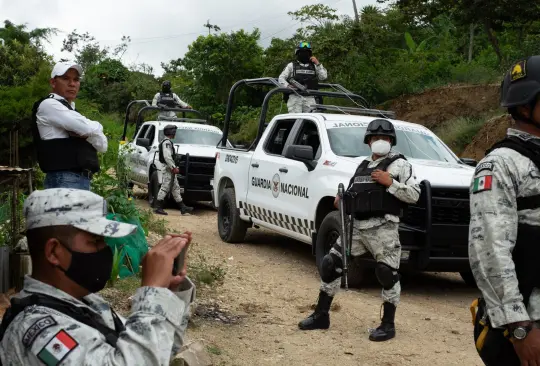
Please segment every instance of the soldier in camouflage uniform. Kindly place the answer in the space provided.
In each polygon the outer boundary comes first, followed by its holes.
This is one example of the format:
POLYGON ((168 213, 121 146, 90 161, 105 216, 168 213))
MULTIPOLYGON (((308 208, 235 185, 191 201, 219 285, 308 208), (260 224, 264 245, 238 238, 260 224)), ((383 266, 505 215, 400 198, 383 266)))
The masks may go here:
MULTIPOLYGON (((401 290, 398 272, 401 255, 401 247, 398 234, 399 214, 405 203, 415 203, 419 199, 420 189, 410 163, 400 154, 391 151, 391 146, 396 145, 396 136, 394 127, 388 120, 373 120, 368 126, 363 143, 369 144, 373 155, 367 158, 358 168, 350 182, 348 190, 359 192, 363 190, 362 186, 374 187, 388 197, 385 202, 391 202, 391 206, 384 206, 380 212, 365 212, 354 220, 351 251, 353 257, 363 255, 369 251, 377 262, 376 275, 383 288, 382 295, 384 312, 381 325, 370 334, 369 339, 373 341, 385 341, 396 336, 394 322, 396 307, 399 303, 401 290)), ((323 258, 320 269, 322 281, 316 311, 298 324, 301 330, 326 329, 330 326, 329 311, 333 299, 341 285, 342 269, 343 265, 341 247, 343 243, 339 237, 330 252, 323 258)), ((339 198, 337 195, 335 205, 337 206, 339 198)))
POLYGON ((191 232, 177 237, 166 236, 149 251, 143 260, 142 285, 133 295, 131 315, 126 319, 116 314, 107 302, 95 293, 104 288, 110 276, 113 263, 113 253, 104 241, 104 237, 123 237, 134 232, 137 226, 106 220, 106 200, 88 191, 61 188, 33 192, 24 203, 29 250, 32 260, 32 275, 25 278, 23 290, 13 298, 0 326, 0 364, 5 366, 34 365, 168 365, 172 354, 180 349, 188 321, 189 307, 194 298, 195 287, 186 275, 186 266, 176 276, 172 276, 173 260, 191 240, 191 232))
POLYGON ((171 192, 175 201, 179 207, 182 215, 193 211, 193 208, 185 205, 182 198, 180 187, 176 175, 179 171, 175 161, 175 154, 173 140, 176 134, 177 128, 175 125, 167 125, 164 129, 165 138, 161 142, 159 146, 159 160, 162 165, 162 184, 158 194, 155 213, 163 215, 167 215, 163 208, 164 208, 164 201, 169 192, 171 192))
POLYGON ((538 328, 540 317, 540 130, 540 56, 533 56, 515 64, 506 75, 502 84, 501 106, 507 108, 515 121, 515 127, 508 129, 506 138, 493 146, 478 164, 470 188, 471 216, 469 238, 469 256, 471 268, 482 297, 474 302, 471 308, 473 315, 478 304, 478 312, 474 318, 474 337, 478 354, 487 365, 540 365, 540 332, 538 328))

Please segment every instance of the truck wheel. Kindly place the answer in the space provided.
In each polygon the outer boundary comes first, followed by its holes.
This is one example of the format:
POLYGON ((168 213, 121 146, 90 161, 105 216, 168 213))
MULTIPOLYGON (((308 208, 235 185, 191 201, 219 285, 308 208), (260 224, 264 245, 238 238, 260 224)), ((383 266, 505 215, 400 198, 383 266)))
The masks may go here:
POLYGON ((158 172, 154 171, 151 175, 150 181, 148 189, 148 199, 150 206, 150 207, 155 208, 155 205, 157 201, 157 197, 161 186, 159 183, 158 176, 158 172))
POLYGON ((477 288, 477 285, 474 277, 472 273, 472 271, 461 271, 460 274, 465 283, 469 286, 475 288, 477 288))
MULTIPOLYGON (((341 227, 339 213, 338 211, 331 211, 324 219, 318 231, 317 235, 315 253, 316 251, 316 264, 319 271, 320 271, 320 265, 324 256, 329 253, 330 250, 336 241, 341 235, 341 227)), ((349 287, 358 287, 362 284, 365 277, 366 271, 353 257, 349 257, 347 278, 349 287)), ((342 285, 343 287, 345 282, 342 278, 342 285)))
POLYGON ((243 241, 248 227, 247 223, 241 220, 236 205, 235 193, 234 189, 228 188, 223 190, 223 192, 219 199, 218 220, 218 231, 222 240, 229 243, 237 243, 243 241))

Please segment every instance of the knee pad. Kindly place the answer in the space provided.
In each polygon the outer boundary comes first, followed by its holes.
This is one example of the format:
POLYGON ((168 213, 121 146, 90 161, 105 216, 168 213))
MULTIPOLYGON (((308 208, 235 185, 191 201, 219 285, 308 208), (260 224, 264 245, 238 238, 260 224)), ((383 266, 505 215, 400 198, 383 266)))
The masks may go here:
POLYGON ((326 283, 330 283, 342 276, 342 269, 343 265, 341 259, 333 254, 328 254, 323 257, 321 264, 320 272, 322 281, 326 283))
POLYGON ((399 280, 399 275, 397 270, 383 263, 378 262, 375 269, 375 273, 377 278, 379 282, 385 290, 390 290, 399 280))

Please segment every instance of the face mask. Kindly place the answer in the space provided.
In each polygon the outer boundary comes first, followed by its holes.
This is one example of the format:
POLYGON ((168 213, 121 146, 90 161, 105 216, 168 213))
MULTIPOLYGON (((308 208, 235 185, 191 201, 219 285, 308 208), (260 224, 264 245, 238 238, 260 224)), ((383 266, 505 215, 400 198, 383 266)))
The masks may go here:
POLYGON ((371 144, 371 149, 372 153, 380 156, 384 156, 390 152, 391 146, 389 142, 387 141, 381 140, 377 140, 371 144))
POLYGON ((308 52, 300 51, 298 54, 297 58, 300 63, 304 63, 304 64, 309 62, 310 60, 310 53, 308 52))
POLYGON ((113 263, 113 253, 110 247, 107 245, 102 249, 96 252, 90 253, 86 253, 74 251, 62 244, 71 254, 71 263, 67 271, 60 267, 59 267, 66 275, 69 278, 79 285, 88 290, 89 292, 94 293, 101 291, 105 286, 110 277, 113 263))

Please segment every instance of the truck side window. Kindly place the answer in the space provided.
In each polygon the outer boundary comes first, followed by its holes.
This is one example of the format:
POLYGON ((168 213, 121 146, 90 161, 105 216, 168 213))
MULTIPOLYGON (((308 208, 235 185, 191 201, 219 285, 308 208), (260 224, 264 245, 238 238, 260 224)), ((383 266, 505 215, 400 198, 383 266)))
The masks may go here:
POLYGON ((314 155, 314 160, 318 160, 322 153, 322 151, 319 134, 316 124, 312 121, 304 120, 300 131, 296 137, 294 143, 295 145, 299 145, 312 146, 314 155))
POLYGON ((156 130, 155 126, 150 126, 150 127, 147 133, 145 139, 146 137, 149 141, 151 146, 153 144, 155 136, 155 130, 156 130))
POLYGON ((140 138, 144 138, 145 135, 149 127, 149 125, 146 125, 142 127, 136 137, 135 141, 138 146, 137 139, 140 138))
POLYGON ((291 119, 286 120, 282 120, 276 121, 276 123, 273 127, 273 129, 264 147, 265 152, 269 154, 278 155, 282 155, 283 150, 288 137, 296 121, 297 120, 291 119))

